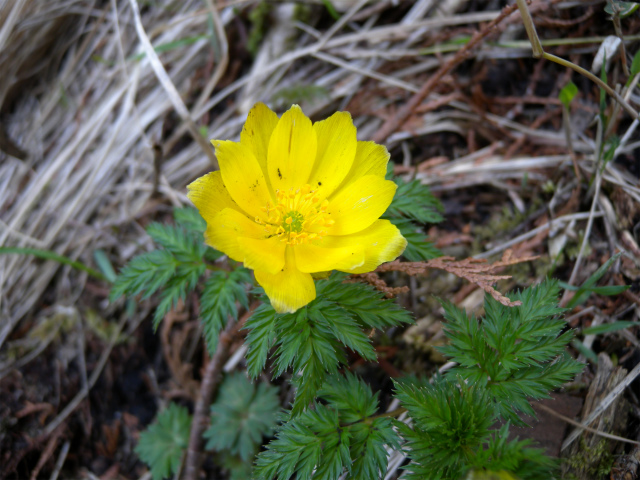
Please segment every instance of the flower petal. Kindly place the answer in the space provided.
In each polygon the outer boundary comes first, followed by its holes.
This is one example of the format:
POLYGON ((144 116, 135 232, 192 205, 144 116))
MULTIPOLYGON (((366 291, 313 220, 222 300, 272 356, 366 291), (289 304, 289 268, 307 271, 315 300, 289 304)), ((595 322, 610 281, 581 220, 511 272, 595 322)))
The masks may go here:
POLYGON ((337 112, 325 120, 313 124, 313 128, 317 136, 317 152, 314 167, 308 183, 321 193, 322 198, 329 196, 340 185, 352 166, 356 152, 357 141, 356 136, 356 129, 348 112, 337 112))
POLYGON ((263 226, 257 224, 253 221, 237 210, 232 208, 225 208, 220 212, 211 220, 207 220, 207 228, 204 235, 206 243, 216 249, 226 254, 232 259, 240 262, 244 262, 244 251, 240 247, 238 243, 238 237, 264 238, 265 234, 263 226))
POLYGON ((293 247, 297 265, 299 270, 303 272, 313 273, 334 270, 350 271, 364 264, 364 250, 354 243, 328 248, 311 244, 307 244, 297 245, 293 247))
POLYGON ((332 268, 356 274, 369 272, 375 270, 380 264, 395 260, 404 250, 407 244, 406 240, 401 234, 397 227, 387 220, 377 220, 369 227, 364 230, 351 235, 337 236, 328 236, 322 239, 322 246, 329 250, 336 249, 351 248, 355 250, 361 250, 364 256, 364 260, 362 264, 351 269, 345 269, 337 267, 332 268))
POLYGON ((265 271, 271 274, 275 274, 283 269, 285 262, 285 253, 286 243, 282 242, 279 237, 273 237, 265 239, 259 239, 244 237, 239 237, 238 242, 239 248, 244 252, 244 266, 252 269, 265 271))
POLYGON ((215 147, 223 182, 233 200, 246 212, 254 217, 262 214, 262 208, 272 199, 270 191, 263 173, 255 157, 249 148, 242 144, 230 141, 211 141, 215 147))
POLYGON ((271 136, 268 149, 267 162, 268 177, 274 190, 287 190, 291 188, 297 189, 307 183, 314 164, 317 146, 317 138, 311 122, 297 105, 293 105, 288 111, 283 114, 271 136))
POLYGON ((220 171, 214 171, 199 178, 187 186, 188 192, 187 196, 199 211, 201 215, 208 224, 212 222, 215 215, 226 208, 231 208, 236 210, 240 210, 240 208, 229 194, 223 182, 220 171))
POLYGON ((278 122, 278 116, 263 103, 256 103, 249 112, 247 119, 240 135, 240 143, 248 147, 253 153, 265 176, 267 176, 267 155, 270 138, 278 122))
POLYGON ((397 187, 395 183, 375 175, 367 175, 360 178, 338 192, 334 197, 330 198, 327 212, 335 223, 327 229, 327 235, 346 235, 361 231, 368 227, 383 214, 391 202, 397 187))
POLYGON ((257 270, 254 272, 256 280, 264 289, 275 311, 279 313, 292 313, 314 300, 316 296, 315 285, 311 276, 309 273, 304 273, 298 270, 292 249, 287 247, 285 256, 286 260, 284 268, 278 274, 271 274, 267 272, 257 270))
POLYGON ((352 183, 356 180, 366 175, 375 175, 384 178, 387 170, 387 165, 390 155, 385 146, 377 144, 373 142, 366 141, 358 141, 354 161, 350 170, 339 187, 341 189, 352 183))

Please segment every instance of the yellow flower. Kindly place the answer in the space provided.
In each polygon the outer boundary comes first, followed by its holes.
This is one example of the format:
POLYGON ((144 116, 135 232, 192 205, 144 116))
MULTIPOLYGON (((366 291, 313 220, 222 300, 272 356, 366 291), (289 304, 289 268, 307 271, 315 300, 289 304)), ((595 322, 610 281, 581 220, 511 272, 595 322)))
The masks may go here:
POLYGON ((393 260, 404 251, 406 241, 397 228, 387 220, 379 219, 391 202, 396 190, 395 182, 384 180, 389 154, 385 147, 371 142, 356 141, 356 129, 348 112, 338 112, 327 119, 313 124, 296 104, 280 117, 263 104, 258 102, 250 111, 238 142, 213 140, 221 170, 206 174, 189 185, 189 197, 206 221, 205 240, 209 245, 254 270, 256 280, 263 287, 276 312, 294 312, 316 298, 313 275, 335 270, 351 273, 365 273, 373 270, 382 263, 393 260))

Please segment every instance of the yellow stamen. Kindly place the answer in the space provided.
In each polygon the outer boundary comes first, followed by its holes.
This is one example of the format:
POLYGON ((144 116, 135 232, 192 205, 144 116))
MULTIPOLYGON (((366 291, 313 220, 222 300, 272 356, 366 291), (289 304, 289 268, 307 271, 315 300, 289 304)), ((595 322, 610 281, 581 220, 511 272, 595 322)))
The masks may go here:
POLYGON ((279 236, 280 240, 290 245, 303 244, 315 240, 321 239, 327 233, 324 228, 332 226, 334 222, 326 211, 329 203, 327 200, 320 201, 316 191, 308 184, 297 189, 281 190, 276 191, 277 204, 273 206, 268 204, 261 209, 266 215, 254 218, 257 223, 265 226, 265 230, 269 236, 279 236))

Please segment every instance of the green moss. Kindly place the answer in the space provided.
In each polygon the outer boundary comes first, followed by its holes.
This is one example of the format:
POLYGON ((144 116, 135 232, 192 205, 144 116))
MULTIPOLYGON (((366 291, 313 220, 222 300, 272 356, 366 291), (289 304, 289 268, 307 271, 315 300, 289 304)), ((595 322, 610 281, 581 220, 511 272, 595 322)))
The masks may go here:
POLYGON ((247 42, 247 48, 254 58, 258 51, 259 46, 263 39, 266 32, 268 18, 272 8, 266 1, 262 1, 254 7, 253 7, 249 13, 249 18, 251 25, 247 42))
MULTIPOLYGON (((611 471, 614 460, 614 458, 609 449, 609 442, 603 438, 593 447, 589 447, 582 436, 580 438, 580 448, 578 452, 570 458, 563 459, 563 461, 573 472, 585 472, 590 478, 597 479, 606 478, 611 471)), ((575 474, 570 472, 564 479, 576 478, 575 474)))

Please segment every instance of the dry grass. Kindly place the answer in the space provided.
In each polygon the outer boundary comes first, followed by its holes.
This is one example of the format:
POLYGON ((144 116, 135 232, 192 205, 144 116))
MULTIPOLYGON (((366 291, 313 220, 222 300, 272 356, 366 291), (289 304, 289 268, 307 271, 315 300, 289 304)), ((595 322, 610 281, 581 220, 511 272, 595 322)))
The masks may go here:
MULTIPOLYGON (((335 110, 348 109, 354 116, 360 139, 370 139, 443 63, 454 57, 460 45, 450 40, 469 34, 499 15, 498 2, 487 2, 488 9, 468 12, 466 3, 454 0, 381 1, 349 0, 334 3, 344 15, 336 23, 303 23, 293 3, 273 2, 269 28, 253 61, 243 47, 248 12, 258 1, 154 1, 26 0, 4 3, 0 10, 0 116, 0 245, 42 248, 91 264, 94 250, 103 248, 118 265, 149 245, 141 226, 170 206, 186 205, 185 185, 216 164, 206 138, 237 139, 248 109, 258 100, 283 108, 291 96, 296 97, 307 114, 319 118, 335 110), (162 150, 160 171, 154 167, 157 145, 162 150)), ((640 183, 628 166, 637 161, 638 124, 619 111, 613 127, 622 141, 617 155, 633 159, 628 162, 611 162, 598 174, 596 132, 588 123, 597 111, 595 88, 580 86, 593 95, 580 97, 574 106, 572 153, 558 122, 562 115, 556 92, 571 76, 531 59, 526 41, 506 48, 499 45, 526 38, 516 13, 474 51, 459 70, 449 72, 386 143, 400 172, 418 177, 448 202, 457 197, 477 207, 473 192, 491 189, 502 204, 522 213, 524 227, 484 243, 476 256, 483 258, 520 246, 520 253, 549 254, 547 241, 563 235, 581 245, 579 260, 568 266, 564 280, 583 281, 602 258, 618 250, 638 269, 637 230, 631 221, 640 211, 640 183), (522 181, 538 191, 550 180, 556 187, 532 215, 533 195, 522 196, 522 181), (501 91, 489 99, 479 83, 489 81, 498 74, 497 89, 517 83, 526 85, 524 94, 501 91), (577 156, 582 175, 593 178, 594 188, 584 188, 578 200, 571 195, 581 187, 572 171, 572 154, 577 156), (454 149, 432 143, 456 137, 454 149), (545 95, 535 93, 543 82, 551 83, 545 95)), ((88 284, 87 276, 53 262, 26 256, 0 255, 0 346, 20 342, 29 328, 65 308, 76 309, 88 284)), ((534 15, 547 2, 535 1, 531 7, 541 36, 587 37, 613 33, 591 18, 586 31, 568 19, 577 2, 555 2, 553 9, 534 15)), ((558 47, 560 56, 589 63, 599 46, 596 41, 558 47)), ((322 6, 305 2, 313 16, 327 15, 322 6)), ((6 374, 16 360, 4 356, 0 368, 6 374)), ((629 89, 625 98, 638 109, 638 95, 629 89)), ((103 296, 102 315, 114 315, 103 296)), ((469 222, 451 221, 450 231, 469 222)), ((602 10, 602 2, 593 1, 590 8, 602 10)), ((639 26, 637 19, 629 21, 630 29, 639 26)))

